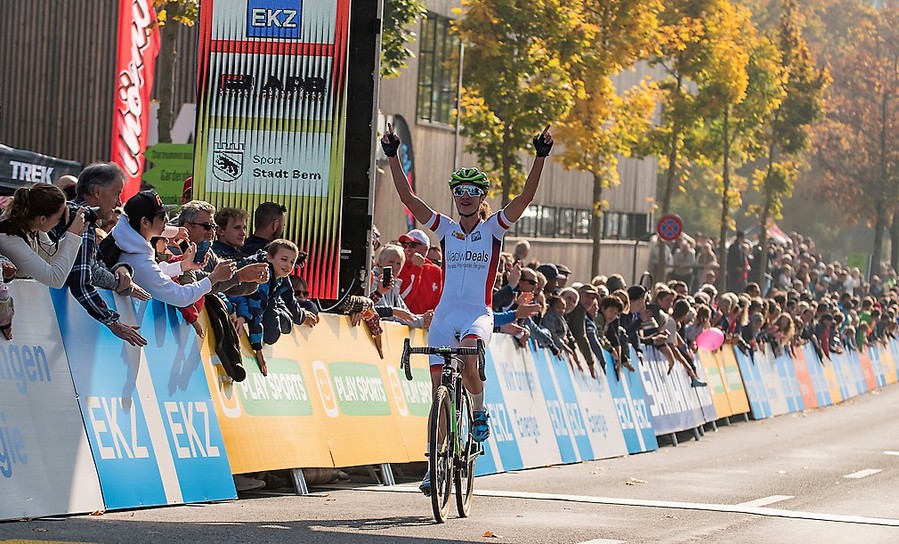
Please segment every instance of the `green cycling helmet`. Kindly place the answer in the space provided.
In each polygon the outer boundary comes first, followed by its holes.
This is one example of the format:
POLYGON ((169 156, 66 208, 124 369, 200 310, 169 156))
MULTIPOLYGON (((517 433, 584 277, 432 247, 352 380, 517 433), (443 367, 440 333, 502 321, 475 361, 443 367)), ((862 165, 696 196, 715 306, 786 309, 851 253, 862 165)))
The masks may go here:
POLYGON ((485 191, 489 189, 490 185, 487 175, 476 168, 471 168, 463 167, 452 173, 448 183, 449 183, 450 189, 463 184, 473 185, 484 189, 485 191))

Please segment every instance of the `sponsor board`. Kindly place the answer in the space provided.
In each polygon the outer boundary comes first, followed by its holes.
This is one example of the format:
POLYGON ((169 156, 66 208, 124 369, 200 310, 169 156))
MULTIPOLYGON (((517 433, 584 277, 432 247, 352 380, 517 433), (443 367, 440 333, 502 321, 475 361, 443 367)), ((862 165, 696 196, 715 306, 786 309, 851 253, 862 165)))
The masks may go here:
MULTIPOLYGON (((795 348, 791 354, 791 359, 799 387, 803 405, 806 410, 816 408, 822 405, 823 398, 819 394, 818 389, 820 380, 823 376, 818 377, 813 375, 810 369, 804 348, 795 348)), ((821 393, 826 393, 826 387, 823 387, 821 393)))
POLYGON ((715 411, 717 418, 723 418, 728 417, 734 414, 727 395, 726 385, 721 373, 719 362, 720 352, 713 353, 703 349, 697 351, 698 359, 698 366, 702 368, 705 378, 715 411))
MULTIPOLYGON (((616 371, 613 359, 608 353, 604 353, 605 359, 605 371, 610 391, 614 401, 617 415, 629 453, 633 454, 656 450, 658 446, 642 383, 637 372, 632 372, 623 367, 616 371)), ((640 362, 635 356, 632 360, 640 362)))
POLYGON ((698 407, 698 402, 691 404, 683 393, 683 389, 677 374, 667 374, 668 363, 658 351, 648 346, 644 352, 644 358, 638 369, 643 383, 652 418, 652 424, 657 436, 694 428, 702 424, 702 414, 698 407))
POLYGON ((765 354, 774 361, 781 381, 786 398, 788 410, 791 413, 804 411, 805 407, 802 393, 799 381, 792 361, 786 350, 782 351, 779 355, 775 356, 772 351, 768 350, 765 354))
POLYGON ((547 358, 553 356, 546 350, 537 349, 531 344, 528 355, 531 359, 541 387, 546 408, 549 414, 562 463, 572 463, 584 460, 583 459, 575 442, 576 438, 575 431, 582 435, 586 434, 582 427, 576 429, 572 425, 570 416, 566 410, 569 405, 569 401, 573 400, 570 395, 567 399, 559 386, 558 387, 555 368, 547 358))
POLYGON ((750 407, 738 364, 732 348, 728 349, 726 348, 718 352, 721 356, 718 358, 719 366, 719 370, 726 385, 728 400, 734 414, 742 414, 750 412, 750 407))
POLYGON ((84 513, 104 509, 96 467, 92 458, 59 328, 54 314, 48 288, 32 280, 17 280, 9 284, 10 294, 21 309, 32 310, 16 318, 14 325, 14 340, 0 342, 0 519, 31 518, 57 514, 84 513))
POLYGON ((744 352, 731 348, 724 351, 729 353, 737 362, 744 385, 750 408, 751 417, 756 420, 772 417, 772 406, 768 396, 769 392, 762 375, 762 370, 758 365, 760 357, 754 361, 744 352))
POLYGON ((143 349, 128 345, 86 314, 84 309, 65 291, 54 290, 53 299, 66 353, 78 353, 78 363, 70 366, 98 472, 105 504, 108 509, 115 509, 235 498, 236 494, 222 437, 205 376, 195 334, 176 309, 156 301, 138 303, 101 291, 107 303, 121 314, 123 323, 137 323, 150 343, 143 349))

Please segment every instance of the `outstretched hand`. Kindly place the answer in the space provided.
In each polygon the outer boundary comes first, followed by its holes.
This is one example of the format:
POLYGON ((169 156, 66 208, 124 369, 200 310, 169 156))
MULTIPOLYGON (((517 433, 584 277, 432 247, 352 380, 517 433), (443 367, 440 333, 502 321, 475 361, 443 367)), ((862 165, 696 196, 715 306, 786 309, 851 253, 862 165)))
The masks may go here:
POLYGON ((401 143, 400 139, 393 133, 392 125, 388 123, 388 130, 382 137, 380 141, 383 149, 386 156, 391 157, 396 157, 398 149, 401 143))
POLYGON ((533 138, 533 144, 535 148, 537 157, 547 157, 552 149, 554 141, 549 131, 550 125, 547 125, 543 132, 533 138))

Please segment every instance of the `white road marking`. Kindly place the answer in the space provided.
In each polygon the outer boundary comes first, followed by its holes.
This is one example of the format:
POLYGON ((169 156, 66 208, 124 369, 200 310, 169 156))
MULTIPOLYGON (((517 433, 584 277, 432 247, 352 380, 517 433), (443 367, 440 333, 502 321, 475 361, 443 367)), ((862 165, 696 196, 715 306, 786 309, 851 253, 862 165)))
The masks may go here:
POLYGON ((625 544, 625 541, 618 540, 604 539, 592 539, 594 540, 586 541, 579 544, 625 544))
POLYGON ((883 454, 893 456, 899 456, 899 451, 893 451, 887 450, 889 451, 883 451, 883 454))
POLYGON ((790 499, 794 498, 794 496, 778 495, 771 496, 758 499, 741 503, 736 506, 749 507, 760 507, 790 499))
POLYGON ((855 479, 859 479, 876 474, 882 472, 880 469, 865 469, 843 476, 845 478, 855 479))
MULTIPOLYGON (((803 520, 895 527, 899 527, 899 519, 865 517, 863 516, 794 511, 762 507, 754 507, 709 503, 700 503, 619 498, 557 494, 488 490, 477 490, 473 493, 478 496, 500 498, 525 499, 600 504, 616 506, 630 506, 686 510, 709 511, 803 520)), ((418 493, 418 489, 410 484, 399 486, 372 486, 356 488, 360 491, 418 493)))

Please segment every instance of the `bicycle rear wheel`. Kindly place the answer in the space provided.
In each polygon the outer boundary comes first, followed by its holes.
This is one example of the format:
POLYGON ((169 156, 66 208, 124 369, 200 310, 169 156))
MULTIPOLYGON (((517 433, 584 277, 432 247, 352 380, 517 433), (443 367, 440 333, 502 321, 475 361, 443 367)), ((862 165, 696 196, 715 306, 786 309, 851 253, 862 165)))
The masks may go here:
POLYGON ((457 413, 458 418, 456 428, 461 444, 461 452, 454 468, 455 474, 455 491, 457 510, 460 517, 468 517, 471 509, 474 482, 475 462, 478 455, 478 446, 474 441, 471 434, 472 420, 471 404, 469 395, 463 386, 459 401, 457 413))
POLYGON ((450 394, 446 386, 441 385, 436 391, 429 421, 429 466, 431 478, 431 501, 435 520, 439 523, 443 523, 446 519, 448 513, 453 483, 453 439, 451 428, 451 419, 452 415, 450 394))

